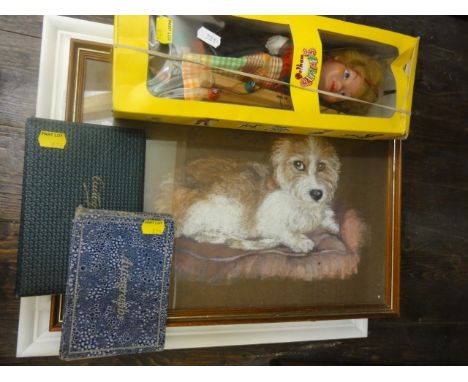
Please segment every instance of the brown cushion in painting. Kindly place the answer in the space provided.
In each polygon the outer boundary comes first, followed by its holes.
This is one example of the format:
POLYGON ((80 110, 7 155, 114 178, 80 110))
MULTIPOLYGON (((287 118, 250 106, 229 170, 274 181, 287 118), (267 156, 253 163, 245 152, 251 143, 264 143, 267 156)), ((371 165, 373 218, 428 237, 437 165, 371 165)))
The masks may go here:
POLYGON ((312 252, 305 254, 295 253, 283 246, 270 249, 247 251, 230 248, 224 245, 200 243, 183 237, 176 240, 174 255, 177 275, 178 280, 184 280, 214 282, 228 282, 238 278, 263 279, 275 277, 293 279, 306 281, 333 278, 346 279, 357 272, 360 259, 359 250, 362 245, 366 227, 362 220, 354 210, 349 210, 339 218, 340 224, 340 235, 336 236, 320 229, 308 235, 317 244, 312 252))

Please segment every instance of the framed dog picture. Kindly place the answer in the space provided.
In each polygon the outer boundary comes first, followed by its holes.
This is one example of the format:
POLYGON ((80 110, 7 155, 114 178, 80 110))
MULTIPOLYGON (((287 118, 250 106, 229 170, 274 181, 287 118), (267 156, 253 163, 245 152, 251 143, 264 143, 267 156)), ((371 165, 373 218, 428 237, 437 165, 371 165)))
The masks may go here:
POLYGON ((150 163, 159 163, 157 171, 148 175, 144 209, 172 213, 177 223, 171 302, 171 322, 180 323, 197 321, 217 323, 224 322, 264 321, 350 317, 363 317, 398 313, 399 190, 400 142, 371 142, 352 140, 327 140, 317 137, 254 133, 231 130, 215 130, 202 127, 164 127, 147 131, 154 148, 150 163))
MULTIPOLYGON (((96 44, 90 48, 85 42, 73 41, 71 52, 83 51, 75 61, 81 64, 70 70, 66 115, 68 120, 129 125, 147 125, 147 148, 144 211, 169 213, 174 216, 177 227, 169 304, 168 326, 204 325, 355 318, 394 315, 399 312, 399 290, 401 141, 370 141, 327 139, 318 137, 207 128, 203 119, 193 126, 162 125, 155 122, 113 121, 111 110, 111 51, 109 46, 96 44), (87 65, 92 65, 95 77, 85 76, 87 65)), ((51 330, 60 330, 61 312, 61 296, 53 296, 51 313, 51 330)))

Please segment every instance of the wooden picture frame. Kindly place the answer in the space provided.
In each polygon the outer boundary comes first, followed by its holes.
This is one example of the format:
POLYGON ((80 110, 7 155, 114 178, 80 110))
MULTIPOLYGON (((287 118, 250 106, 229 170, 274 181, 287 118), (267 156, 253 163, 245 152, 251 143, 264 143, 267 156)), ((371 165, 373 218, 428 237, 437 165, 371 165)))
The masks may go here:
POLYGON ((89 61, 97 61, 110 63, 112 59, 112 45, 80 40, 76 39, 72 39, 70 43, 70 62, 68 76, 68 81, 66 101, 65 118, 66 121, 83 121, 83 115, 84 93, 86 82, 86 66, 89 61))
POLYGON ((234 323, 257 322, 277 322, 353 318, 374 318, 398 315, 400 307, 399 300, 400 276, 400 219, 401 197, 401 141, 396 140, 387 143, 386 172, 386 183, 385 208, 387 212, 385 219, 385 232, 386 240, 385 244, 383 294, 379 298, 381 303, 365 304, 356 304, 335 306, 331 305, 290 307, 232 308, 212 309, 208 308, 190 309, 174 309, 169 311, 169 324, 174 326, 183 325, 234 323))

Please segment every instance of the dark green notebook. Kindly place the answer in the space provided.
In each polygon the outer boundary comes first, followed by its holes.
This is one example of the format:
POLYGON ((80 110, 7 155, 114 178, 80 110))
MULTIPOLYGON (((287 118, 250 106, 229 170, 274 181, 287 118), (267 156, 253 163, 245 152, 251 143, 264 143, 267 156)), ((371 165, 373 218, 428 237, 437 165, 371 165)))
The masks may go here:
POLYGON ((145 137, 144 130, 79 123, 70 123, 59 121, 35 118, 29 118, 26 129, 21 222, 19 242, 16 294, 20 296, 28 296, 65 293, 71 230, 75 209, 79 205, 89 208, 141 212, 143 207, 143 194, 145 155, 145 137))

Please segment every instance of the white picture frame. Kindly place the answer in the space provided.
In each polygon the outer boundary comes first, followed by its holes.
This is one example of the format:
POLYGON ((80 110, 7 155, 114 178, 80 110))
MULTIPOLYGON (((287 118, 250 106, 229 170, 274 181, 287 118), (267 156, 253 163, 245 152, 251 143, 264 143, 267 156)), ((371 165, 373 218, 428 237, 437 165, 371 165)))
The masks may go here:
MULTIPOLYGON (((342 320, 233 324, 227 325, 179 326, 167 327, 165 349, 175 349, 243 345, 357 338, 367 337, 368 319, 344 319, 342 320)), ((70 42, 71 38, 113 44, 113 26, 59 16, 44 16, 36 113, 36 117, 64 120, 65 111, 70 42)), ((58 356, 61 332, 49 331, 51 296, 21 297, 16 357, 58 356)))

